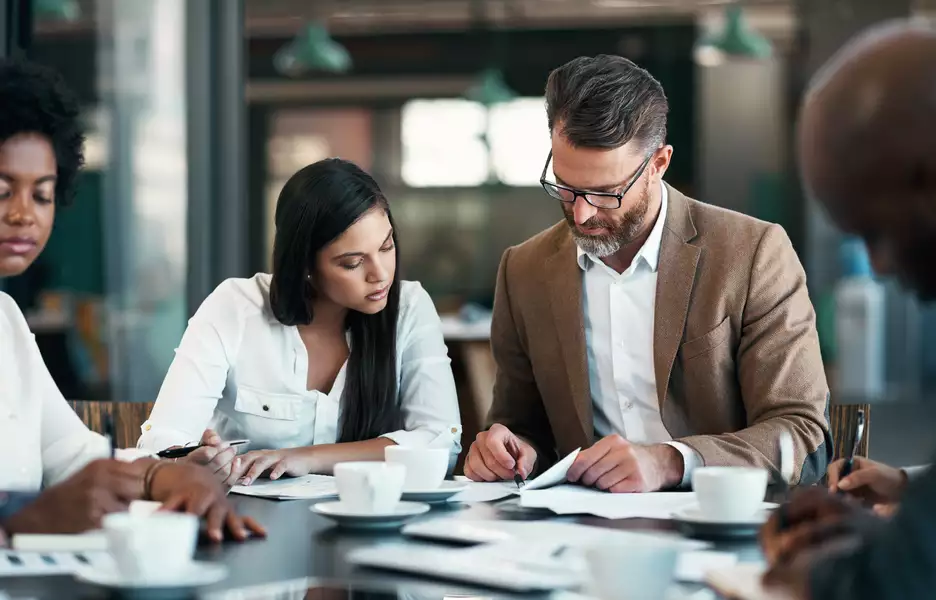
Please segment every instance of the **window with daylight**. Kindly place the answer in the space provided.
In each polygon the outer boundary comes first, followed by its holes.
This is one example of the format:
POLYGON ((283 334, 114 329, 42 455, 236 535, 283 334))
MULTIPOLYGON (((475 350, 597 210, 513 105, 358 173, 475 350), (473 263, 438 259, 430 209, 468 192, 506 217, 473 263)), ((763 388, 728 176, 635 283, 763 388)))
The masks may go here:
POLYGON ((478 103, 460 99, 421 99, 407 102, 402 109, 401 128, 403 155, 401 174, 404 183, 413 187, 461 187, 476 186, 493 179, 512 186, 536 186, 549 149, 549 139, 543 98, 520 98, 512 101, 487 108, 478 103))

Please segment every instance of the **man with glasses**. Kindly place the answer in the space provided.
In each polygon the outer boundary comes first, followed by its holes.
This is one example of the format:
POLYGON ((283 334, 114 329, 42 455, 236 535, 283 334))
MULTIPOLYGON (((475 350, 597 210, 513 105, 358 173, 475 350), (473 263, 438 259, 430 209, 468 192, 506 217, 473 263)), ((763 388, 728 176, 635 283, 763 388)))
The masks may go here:
POLYGON ((481 433, 471 447, 464 472, 473 480, 488 481, 535 475, 577 448, 582 448, 567 476, 570 481, 614 492, 643 492, 688 485, 694 468, 705 465, 757 466, 779 471, 779 434, 788 431, 794 442, 794 483, 813 483, 823 475, 832 452, 827 419, 828 391, 804 271, 782 227, 689 199, 662 181, 674 149, 666 143, 667 100, 661 86, 649 73, 622 57, 603 56, 577 58, 550 73, 545 94, 552 149, 542 172, 542 187, 563 209, 565 221, 504 253, 497 278, 491 342, 497 369, 490 429, 481 433))

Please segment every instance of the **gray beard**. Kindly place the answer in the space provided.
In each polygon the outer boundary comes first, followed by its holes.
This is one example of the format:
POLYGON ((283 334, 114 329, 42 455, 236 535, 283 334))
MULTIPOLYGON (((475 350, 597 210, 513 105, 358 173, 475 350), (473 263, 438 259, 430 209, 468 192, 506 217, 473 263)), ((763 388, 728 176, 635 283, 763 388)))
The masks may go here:
POLYGON ((621 242, 612 236, 603 237, 583 236, 573 229, 572 233, 577 246, 587 253, 602 258, 610 256, 618 252, 621 248, 621 242))

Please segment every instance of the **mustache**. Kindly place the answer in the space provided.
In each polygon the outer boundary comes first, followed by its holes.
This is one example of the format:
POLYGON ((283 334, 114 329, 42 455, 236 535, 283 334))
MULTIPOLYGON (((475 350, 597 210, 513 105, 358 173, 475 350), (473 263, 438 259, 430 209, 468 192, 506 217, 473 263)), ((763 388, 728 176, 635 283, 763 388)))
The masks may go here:
POLYGON ((600 228, 609 229, 609 230, 613 229, 613 225, 605 222, 595 217, 592 217, 580 225, 581 228, 588 229, 596 229, 600 228))
POLYGON ((582 228, 587 229, 596 229, 603 228, 612 231, 616 228, 612 223, 606 222, 596 216, 594 216, 584 222, 580 225, 576 223, 572 212, 565 210, 564 214, 569 224, 574 229, 582 228))

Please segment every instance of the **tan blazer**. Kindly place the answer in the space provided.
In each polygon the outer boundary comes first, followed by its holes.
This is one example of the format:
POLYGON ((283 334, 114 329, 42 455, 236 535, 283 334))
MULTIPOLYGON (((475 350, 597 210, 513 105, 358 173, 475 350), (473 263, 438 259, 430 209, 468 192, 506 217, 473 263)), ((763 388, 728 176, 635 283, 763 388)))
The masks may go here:
MULTIPOLYGON (((662 421, 673 438, 693 448, 707 465, 756 465, 779 469, 778 433, 785 428, 792 434, 795 446, 796 481, 815 482, 824 475, 833 450, 828 425, 828 387, 820 354, 813 307, 808 296, 804 271, 782 227, 693 200, 667 185, 668 205, 660 253, 655 305, 654 364, 662 421)), ((490 423, 499 422, 530 441, 539 453, 537 472, 547 467, 559 456, 594 443, 593 409, 589 385, 582 306, 582 272, 577 263, 576 248, 565 221, 504 252, 496 285, 491 343, 497 369, 490 423)))

